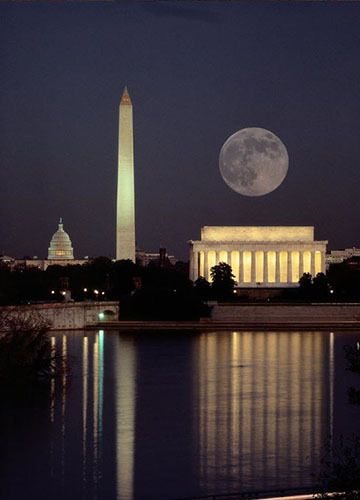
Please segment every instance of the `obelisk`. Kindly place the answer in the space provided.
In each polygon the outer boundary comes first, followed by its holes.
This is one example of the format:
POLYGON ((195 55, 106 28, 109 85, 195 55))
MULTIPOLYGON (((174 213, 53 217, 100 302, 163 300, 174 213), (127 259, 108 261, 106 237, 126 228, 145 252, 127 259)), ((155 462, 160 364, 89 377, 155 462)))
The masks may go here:
POLYGON ((125 87, 120 103, 119 110, 119 131, 118 156, 117 205, 116 236, 116 260, 125 259, 129 259, 135 262, 135 217, 134 172, 133 133, 133 126, 132 103, 127 88, 125 87))

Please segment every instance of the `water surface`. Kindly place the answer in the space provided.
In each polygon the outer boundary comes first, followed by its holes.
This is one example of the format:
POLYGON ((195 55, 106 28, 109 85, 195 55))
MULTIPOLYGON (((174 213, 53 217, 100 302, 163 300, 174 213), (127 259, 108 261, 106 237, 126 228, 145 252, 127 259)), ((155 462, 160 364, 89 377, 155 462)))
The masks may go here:
POLYGON ((352 332, 226 332, 188 333, 170 332, 129 334, 99 331, 95 332, 63 332, 52 335, 53 346, 67 370, 46 388, 46 394, 28 397, 26 401, 4 400, 1 410, 1 448, 0 497, 8 499, 160 499, 170 499, 209 494, 310 486, 314 484, 325 442, 345 433, 359 430, 360 409, 347 403, 346 389, 357 382, 357 376, 345 370, 343 346, 359 340, 360 334, 352 332))

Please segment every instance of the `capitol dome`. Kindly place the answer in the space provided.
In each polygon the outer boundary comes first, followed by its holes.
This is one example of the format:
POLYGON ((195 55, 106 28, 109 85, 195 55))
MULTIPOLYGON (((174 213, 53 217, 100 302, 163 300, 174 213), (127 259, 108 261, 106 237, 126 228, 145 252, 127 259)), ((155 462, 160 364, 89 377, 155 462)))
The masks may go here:
POLYGON ((74 259, 72 243, 68 234, 64 231, 63 226, 62 218, 60 218, 57 230, 52 237, 48 251, 48 260, 65 260, 74 259))

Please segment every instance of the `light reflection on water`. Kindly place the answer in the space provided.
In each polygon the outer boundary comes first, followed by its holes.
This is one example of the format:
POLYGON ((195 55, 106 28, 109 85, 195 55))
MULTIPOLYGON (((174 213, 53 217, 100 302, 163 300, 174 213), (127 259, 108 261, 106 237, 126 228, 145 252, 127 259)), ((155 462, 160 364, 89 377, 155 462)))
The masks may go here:
POLYGON ((116 478, 117 498, 122 499, 133 498, 134 464, 135 432, 135 412, 136 358, 135 343, 132 339, 128 339, 128 341, 123 343, 118 343, 114 366, 116 375, 115 390, 116 420, 116 478))
POLYGON ((17 424, 9 427, 11 443, 8 450, 7 465, 0 475, 6 498, 23 498, 23 491, 29 492, 28 498, 79 498, 128 500, 132 498, 167 499, 206 494, 313 485, 325 441, 349 428, 349 421, 356 421, 356 410, 346 403, 346 391, 352 376, 344 370, 342 346, 358 339, 358 333, 298 332, 220 332, 198 333, 120 334, 101 330, 97 332, 73 332, 57 333, 52 336, 52 349, 61 357, 62 375, 50 383, 47 406, 28 409, 16 415, 17 424))
POLYGON ((196 381, 198 388, 198 410, 195 419, 198 423, 199 465, 201 488, 205 491, 225 491, 229 476, 238 489, 251 490, 255 479, 262 482, 257 489, 270 489, 284 483, 284 470, 290 479, 290 484, 304 486, 313 482, 312 474, 320 460, 321 444, 329 435, 331 413, 328 382, 332 375, 329 371, 330 365, 322 363, 329 354, 329 337, 314 333, 270 333, 233 332, 224 338, 214 334, 202 335, 195 347, 198 370, 196 381))

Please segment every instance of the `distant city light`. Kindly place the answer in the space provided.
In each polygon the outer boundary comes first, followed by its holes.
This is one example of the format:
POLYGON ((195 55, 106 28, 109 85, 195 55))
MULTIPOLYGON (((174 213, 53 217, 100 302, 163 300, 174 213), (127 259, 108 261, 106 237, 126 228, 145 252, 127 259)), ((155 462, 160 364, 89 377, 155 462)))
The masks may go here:
POLYGON ((64 297, 66 295, 66 291, 62 291, 61 293, 64 297))
POLYGON ((103 291, 102 290, 101 295, 105 295, 105 292, 103 291))
POLYGON ((96 295, 100 294, 99 293, 99 292, 96 288, 94 291, 95 296, 96 295))
POLYGON ((83 291, 86 292, 89 290, 86 288, 84 288, 83 291))
POLYGON ((51 290, 51 294, 55 294, 55 291, 53 290, 51 290))

